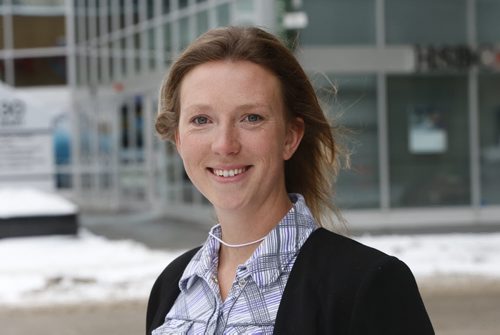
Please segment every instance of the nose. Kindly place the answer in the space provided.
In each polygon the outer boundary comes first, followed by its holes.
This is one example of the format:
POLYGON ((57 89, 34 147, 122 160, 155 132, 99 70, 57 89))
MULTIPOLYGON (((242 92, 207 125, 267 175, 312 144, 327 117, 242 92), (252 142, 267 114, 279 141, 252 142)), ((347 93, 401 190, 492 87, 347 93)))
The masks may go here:
POLYGON ((225 125, 216 128, 214 138, 212 144, 212 149, 214 153, 224 156, 237 154, 240 150, 241 146, 238 133, 237 127, 231 124, 225 125))

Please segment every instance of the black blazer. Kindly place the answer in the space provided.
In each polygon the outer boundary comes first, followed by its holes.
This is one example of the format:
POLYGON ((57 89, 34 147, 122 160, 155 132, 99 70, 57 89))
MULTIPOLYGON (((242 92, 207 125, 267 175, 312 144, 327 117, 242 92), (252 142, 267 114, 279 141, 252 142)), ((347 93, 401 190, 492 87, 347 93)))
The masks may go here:
MULTIPOLYGON (((274 330, 274 334, 319 334, 358 335, 365 334, 396 335, 427 335, 435 334, 421 298, 413 275, 408 267, 398 259, 361 244, 353 240, 320 228, 313 232, 302 247, 290 274, 277 314, 274 330)), ((186 266, 199 248, 196 248, 182 255, 167 266, 153 286, 147 309, 146 334, 150 334, 155 329, 164 323, 165 317, 179 294, 178 282, 186 266)))

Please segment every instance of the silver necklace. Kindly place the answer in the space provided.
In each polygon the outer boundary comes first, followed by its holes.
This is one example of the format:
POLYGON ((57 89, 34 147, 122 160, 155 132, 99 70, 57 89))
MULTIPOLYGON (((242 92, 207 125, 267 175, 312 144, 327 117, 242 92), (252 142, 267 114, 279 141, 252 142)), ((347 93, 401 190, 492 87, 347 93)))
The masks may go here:
POLYGON ((223 240, 216 236, 211 232, 209 232, 209 235, 216 239, 218 241, 222 244, 227 247, 233 248, 237 248, 255 244, 264 240, 266 236, 254 241, 241 244, 230 244, 228 243, 223 241, 223 240))

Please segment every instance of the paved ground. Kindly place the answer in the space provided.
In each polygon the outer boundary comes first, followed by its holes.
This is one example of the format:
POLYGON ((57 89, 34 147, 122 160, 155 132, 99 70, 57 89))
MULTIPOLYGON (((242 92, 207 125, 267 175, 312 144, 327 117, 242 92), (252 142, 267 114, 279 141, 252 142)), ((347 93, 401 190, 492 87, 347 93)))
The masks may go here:
MULTIPOLYGON (((0 309, 0 334, 5 335, 23 335, 27 334, 48 335, 92 335, 96 334, 117 335, 135 335, 144 333, 145 301, 129 301, 112 304, 86 305, 23 309, 0 309)), ((500 280, 487 280, 483 278, 436 278, 420 283, 423 298, 438 335, 500 335, 500 280)), ((109 218, 87 217, 82 220, 83 226, 97 234, 101 234, 114 239, 132 238, 157 249, 175 249, 198 245, 204 241, 208 227, 194 223, 121 217, 109 218)))
MULTIPOLYGON (((28 334, 47 335, 93 335, 97 334, 116 335, 137 335, 144 334, 145 306, 145 301, 134 301, 105 305, 87 305, 16 310, 0 310, 1 335, 24 335, 28 334)), ((480 283, 483 287, 470 287, 462 286, 457 288, 438 290, 423 290, 423 296, 437 335, 500 335, 500 281, 495 284, 474 280, 469 284, 480 283)))

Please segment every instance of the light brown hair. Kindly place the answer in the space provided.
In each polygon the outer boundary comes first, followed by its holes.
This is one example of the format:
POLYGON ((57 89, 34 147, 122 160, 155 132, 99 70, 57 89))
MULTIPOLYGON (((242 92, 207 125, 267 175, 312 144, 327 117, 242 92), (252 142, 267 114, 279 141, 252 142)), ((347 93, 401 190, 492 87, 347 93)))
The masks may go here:
POLYGON ((320 226, 330 226, 333 221, 333 212, 342 219, 332 202, 334 180, 339 170, 339 154, 343 153, 333 136, 334 132, 321 107, 314 89, 304 71, 291 51, 275 36, 259 28, 251 27, 225 27, 210 30, 201 36, 188 47, 173 64, 160 89, 159 110, 156 122, 156 129, 163 139, 173 141, 178 127, 180 108, 180 92, 182 80, 187 73, 197 66, 208 62, 224 60, 249 61, 259 65, 270 71, 280 80, 287 121, 299 116, 303 119, 305 127, 303 139, 291 159, 285 162, 285 179, 287 192, 302 194, 315 219, 320 226))

